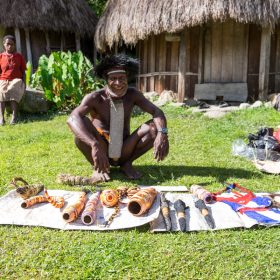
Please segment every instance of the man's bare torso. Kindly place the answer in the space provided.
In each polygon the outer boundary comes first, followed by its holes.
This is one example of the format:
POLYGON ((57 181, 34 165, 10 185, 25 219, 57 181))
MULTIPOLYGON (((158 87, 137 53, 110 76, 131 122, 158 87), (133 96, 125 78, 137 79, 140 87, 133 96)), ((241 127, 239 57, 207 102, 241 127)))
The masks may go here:
MULTIPOLYGON (((93 125, 101 129, 106 133, 109 133, 110 127, 110 110, 111 102, 110 98, 104 88, 102 90, 91 93, 91 100, 90 105, 91 109, 90 113, 93 125)), ((137 102, 140 92, 133 88, 128 88, 127 93, 122 97, 124 108, 124 140, 130 133, 130 120, 132 111, 134 106, 137 102)))

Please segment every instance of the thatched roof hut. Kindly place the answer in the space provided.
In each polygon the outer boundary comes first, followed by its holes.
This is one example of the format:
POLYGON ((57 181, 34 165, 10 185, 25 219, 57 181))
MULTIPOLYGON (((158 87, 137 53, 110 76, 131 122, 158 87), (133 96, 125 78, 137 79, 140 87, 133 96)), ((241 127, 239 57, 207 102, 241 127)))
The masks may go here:
POLYGON ((24 28, 54 31, 60 31, 75 32, 81 35, 87 34, 92 35, 94 34, 97 19, 93 11, 84 0, 54 0, 50 1, 34 0, 0 0, 0 24, 5 27, 16 27, 24 29, 24 28))
MULTIPOLYGON (((196 84, 220 82, 225 83, 247 83, 251 100, 260 97, 265 98, 269 87, 268 83, 271 79, 268 62, 278 57, 278 34, 280 18, 280 0, 253 0, 249 1, 243 0, 172 0, 109 0, 105 10, 96 27, 95 42, 98 49, 103 51, 118 44, 137 45, 139 57, 144 64, 144 59, 149 59, 158 52, 165 58, 158 57, 159 63, 148 61, 140 73, 139 86, 151 90, 155 79, 173 80, 176 71, 177 73, 176 81, 168 82, 176 86, 181 100, 186 96, 193 97, 196 84), (218 72, 223 69, 218 67, 211 70, 210 76, 204 75, 208 70, 210 61, 215 64, 219 60, 227 60, 221 52, 227 51, 227 58, 232 55, 230 67, 234 68, 236 73, 225 79, 216 77, 213 79, 213 72, 218 72), (238 65, 234 65, 235 58, 248 62, 238 65), (189 65, 183 64, 181 58, 193 60, 189 65), (238 72, 243 73, 243 77, 236 77, 238 72), (239 54, 233 53, 237 46, 239 54), (258 85, 255 86, 256 74, 258 85), (157 75, 151 75, 156 72, 161 72, 157 75), (220 39, 222 45, 218 47, 220 39), (254 64, 255 58, 259 61, 254 64), (187 50, 183 49, 185 43, 187 50), (182 70, 188 72, 182 74, 182 70), (160 46, 163 48, 161 53, 160 46)), ((273 73, 276 73, 274 78, 280 80, 280 66, 274 64, 273 73)), ((270 88, 269 91, 280 90, 280 82, 274 80, 273 85, 274 89, 270 88)), ((164 83, 157 87, 161 88, 168 88, 164 83)))
POLYGON ((54 0, 50 1, 34 0, 0 0, 0 37, 8 33, 14 33, 17 40, 17 49, 27 55, 29 60, 33 60, 35 64, 38 57, 43 53, 48 53, 53 50, 61 49, 65 50, 70 49, 81 49, 81 44, 80 39, 86 36, 90 38, 94 35, 97 18, 94 13, 85 0, 54 0))

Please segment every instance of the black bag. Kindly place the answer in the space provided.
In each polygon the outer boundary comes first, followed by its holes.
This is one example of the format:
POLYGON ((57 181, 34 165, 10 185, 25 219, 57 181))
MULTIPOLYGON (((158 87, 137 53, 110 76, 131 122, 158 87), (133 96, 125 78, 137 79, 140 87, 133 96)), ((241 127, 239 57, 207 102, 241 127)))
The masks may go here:
POLYGON ((249 134, 248 137, 249 142, 248 146, 253 148, 260 149, 265 149, 280 152, 280 144, 274 136, 273 138, 273 128, 269 128, 265 127, 266 128, 262 128, 256 133, 258 134, 249 134))

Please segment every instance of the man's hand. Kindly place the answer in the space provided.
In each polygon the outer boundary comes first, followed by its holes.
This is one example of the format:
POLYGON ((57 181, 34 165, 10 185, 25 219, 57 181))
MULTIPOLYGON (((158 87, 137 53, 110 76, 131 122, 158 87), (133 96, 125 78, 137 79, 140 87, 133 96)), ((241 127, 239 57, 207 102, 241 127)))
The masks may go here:
POLYGON ((102 149, 100 149, 97 145, 93 145, 95 146, 92 146, 92 151, 91 153, 94 164, 94 169, 99 173, 109 173, 110 166, 109 161, 107 156, 102 149))
POLYGON ((159 133, 158 133, 154 142, 154 157, 157 161, 161 161, 162 160, 168 155, 169 149, 169 143, 167 134, 159 133))

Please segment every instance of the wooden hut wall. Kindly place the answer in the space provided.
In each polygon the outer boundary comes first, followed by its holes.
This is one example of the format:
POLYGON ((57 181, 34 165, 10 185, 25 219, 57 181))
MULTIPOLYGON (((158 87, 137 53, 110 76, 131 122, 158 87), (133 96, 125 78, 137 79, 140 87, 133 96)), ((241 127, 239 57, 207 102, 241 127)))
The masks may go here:
POLYGON ((276 71, 275 78, 275 89, 274 91, 279 93, 280 91, 280 24, 278 27, 277 25, 276 31, 277 37, 276 42, 276 46, 275 67, 275 73, 276 71))
MULTIPOLYGON (((176 92, 183 92, 183 96, 179 96, 182 102, 184 97, 193 98, 195 85, 197 83, 247 83, 248 87, 248 99, 251 101, 257 100, 259 96, 261 44, 262 28, 254 24, 241 24, 231 20, 221 23, 209 23, 201 27, 187 28, 179 34, 168 34, 152 35, 147 39, 139 42, 137 46, 138 56, 141 62, 140 73, 138 80, 138 85, 141 91, 155 91, 160 94, 164 89, 176 92), (178 83, 178 79, 183 80, 182 89, 178 83), (180 67, 186 74, 180 77, 180 67), (182 68, 182 58, 185 62, 182 68)), ((271 36, 269 76, 268 93, 280 92, 280 28, 278 25, 271 36)))
POLYGON ((67 50, 74 52, 76 51, 76 45, 75 38, 75 34, 71 33, 64 33, 64 41, 63 50, 65 51, 69 51, 67 50))
MULTIPOLYGON (((171 90, 175 92, 182 91, 184 96, 178 96, 182 101, 184 97, 190 98, 194 98, 194 92, 195 84, 200 83, 213 83, 217 82, 221 83, 243 82, 247 81, 247 66, 248 61, 247 57, 248 49, 248 25, 236 23, 232 21, 222 23, 210 23, 205 26, 185 29, 181 34, 161 34, 156 36, 152 36, 138 44, 138 55, 140 59, 141 65, 140 73, 138 81, 140 90, 144 91, 155 91, 160 94, 164 89, 171 90), (180 68, 181 67, 185 73, 180 79, 181 84, 183 78, 183 89, 178 84, 180 68), (182 68, 182 58, 185 64, 182 68), (175 38, 179 37, 180 41, 175 38)), ((258 54, 257 59, 260 59, 258 54)))
POLYGON ((248 97, 250 101, 253 101, 258 99, 259 86, 259 77, 260 55, 261 33, 261 27, 251 24, 249 26, 249 35, 248 42, 249 40, 248 53, 248 68, 247 73, 248 71, 247 77, 248 93, 248 97))
POLYGON ((36 70, 38 66, 39 59, 41 55, 46 54, 46 40, 44 32, 37 30, 32 30, 34 31, 30 31, 31 50, 32 56, 32 62, 34 71, 36 71, 36 70))
POLYGON ((21 53, 24 57, 27 63, 28 60, 27 55, 26 39, 25 32, 23 29, 22 29, 20 29, 20 39, 21 49, 20 51, 21 53))
MULTIPOLYGON (((248 73, 247 77, 248 91, 249 95, 248 97, 249 101, 254 101, 260 99, 259 92, 259 81, 261 49, 261 36, 262 30, 260 26, 255 25, 251 24, 249 27, 249 36, 248 40, 249 44, 248 53, 248 73)), ((270 48, 269 67, 269 75, 268 90, 267 94, 275 93, 280 92, 280 28, 278 25, 271 34, 270 48)))
MULTIPOLYGON (((147 39, 139 42, 137 46, 137 50, 140 61, 140 72, 138 80, 138 87, 142 92, 153 91, 160 93, 164 90, 171 90, 177 93, 178 91, 178 78, 179 58, 181 34, 169 34, 163 33, 156 36, 152 35, 147 39)), ((188 32, 181 32, 184 34, 186 42, 185 49, 187 59, 186 60, 186 71, 185 76, 186 80, 185 87, 186 94, 189 98, 193 97, 195 84, 198 80, 198 63, 200 27, 196 27, 188 30, 188 32)))
POLYGON ((268 94, 275 93, 279 93, 280 91, 280 26, 277 26, 272 34, 271 39, 270 60, 269 81, 269 83, 268 94))
POLYGON ((50 31, 52 32, 48 32, 49 39, 50 45, 50 51, 60 51, 61 49, 61 32, 50 31))
POLYGON ((232 21, 226 21, 228 22, 221 23, 215 22, 206 26, 205 34, 204 59, 204 83, 214 83, 216 82, 221 83, 246 82, 247 78, 247 53, 248 31, 248 26, 240 23, 236 23, 232 21))

